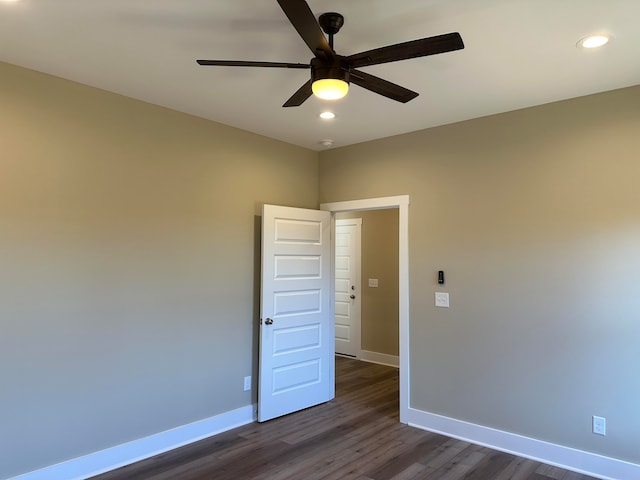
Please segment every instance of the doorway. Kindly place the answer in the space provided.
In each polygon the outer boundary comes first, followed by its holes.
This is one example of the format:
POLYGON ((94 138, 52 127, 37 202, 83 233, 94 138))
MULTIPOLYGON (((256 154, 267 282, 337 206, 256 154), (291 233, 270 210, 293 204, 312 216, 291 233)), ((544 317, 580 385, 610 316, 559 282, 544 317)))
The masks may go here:
POLYGON ((398 271, 398 208, 335 213, 335 315, 336 353, 363 360, 399 368, 398 271))
MULTIPOLYGON (((398 213, 399 237, 398 260, 398 289, 399 305, 398 309, 399 325, 399 339, 400 415, 400 422, 407 423, 409 408, 409 380, 410 376, 409 365, 409 278, 408 217, 409 195, 385 197, 322 204, 319 209, 334 213, 398 208, 398 213)), ((331 298, 334 304, 335 299, 331 298)))
POLYGON ((398 289, 399 349, 399 421, 408 424, 409 408, 409 294, 408 215, 409 199, 407 195, 322 204, 320 210, 264 205, 262 219, 262 268, 261 307, 259 331, 258 398, 258 412, 259 422, 324 402, 334 397, 334 289, 330 286, 334 269, 334 239, 329 234, 338 212, 398 209, 398 289), (293 290, 275 288, 277 283, 289 285, 293 290), (305 281, 320 281, 321 285, 304 286, 305 281), (269 406, 274 406, 274 415, 260 415, 269 411, 269 406), (290 353, 296 357, 286 362, 290 353), (319 250, 307 251, 306 247, 319 250), (290 401, 283 401, 285 394, 290 401))

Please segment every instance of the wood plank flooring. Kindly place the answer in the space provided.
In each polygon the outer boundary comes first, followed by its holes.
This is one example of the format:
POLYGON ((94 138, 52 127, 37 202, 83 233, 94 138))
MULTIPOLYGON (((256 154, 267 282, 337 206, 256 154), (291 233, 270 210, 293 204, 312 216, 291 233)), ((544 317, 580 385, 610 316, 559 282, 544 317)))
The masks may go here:
POLYGON ((261 424, 250 424, 96 477, 93 480, 119 480, 124 479, 161 480, 169 479, 188 480, 401 480, 425 479, 436 480, 590 480, 590 477, 404 425, 398 422, 398 371, 394 368, 336 357, 336 399, 328 403, 261 424))

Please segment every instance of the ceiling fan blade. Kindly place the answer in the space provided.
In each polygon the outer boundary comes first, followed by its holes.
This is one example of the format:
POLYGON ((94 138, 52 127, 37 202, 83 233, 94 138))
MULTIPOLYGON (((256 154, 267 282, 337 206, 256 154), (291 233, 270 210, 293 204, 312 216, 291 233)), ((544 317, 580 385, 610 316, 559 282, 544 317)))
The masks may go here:
POLYGON ((266 67, 285 68, 304 69, 308 69, 312 66, 308 64, 278 62, 248 61, 238 61, 216 60, 197 60, 197 64, 205 66, 228 66, 251 67, 266 67))
POLYGON ((310 79, 288 99, 283 105, 283 107, 290 107, 299 106, 307 100, 312 94, 312 83, 310 79))
POLYGON ((294 27, 315 56, 320 52, 324 52, 325 56, 332 57, 333 52, 314 15, 305 0, 277 0, 280 6, 294 27))
POLYGON ((375 76, 356 70, 350 71, 349 78, 350 82, 371 91, 391 99, 402 103, 406 103, 419 95, 418 93, 375 76))
POLYGON ((356 54, 347 57, 349 64, 354 68, 385 63, 454 51, 464 48, 464 44, 459 33, 455 32, 441 35, 397 44, 379 48, 356 54))

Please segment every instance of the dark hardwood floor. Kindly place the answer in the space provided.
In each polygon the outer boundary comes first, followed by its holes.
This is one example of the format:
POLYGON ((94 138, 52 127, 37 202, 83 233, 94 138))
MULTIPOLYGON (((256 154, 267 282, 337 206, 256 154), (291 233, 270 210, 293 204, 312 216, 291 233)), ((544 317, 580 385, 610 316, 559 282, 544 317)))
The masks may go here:
POLYGON ((237 480, 241 479, 264 480, 407 480, 414 479, 447 480, 586 480, 593 478, 400 424, 398 416, 398 371, 394 368, 338 357, 336 361, 336 399, 328 403, 261 424, 250 424, 96 477, 93 480, 142 479, 155 480, 171 479, 188 480, 237 480))

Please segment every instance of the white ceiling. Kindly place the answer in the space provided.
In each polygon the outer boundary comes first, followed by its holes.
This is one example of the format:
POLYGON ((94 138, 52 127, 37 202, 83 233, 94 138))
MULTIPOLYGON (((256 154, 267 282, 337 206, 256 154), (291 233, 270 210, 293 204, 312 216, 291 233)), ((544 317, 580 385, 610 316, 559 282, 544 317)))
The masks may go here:
POLYGON ((312 55, 274 0, 0 0, 0 60, 181 111, 315 150, 323 149, 319 142, 330 138, 336 147, 549 102, 640 84, 640 0, 308 0, 314 14, 337 10, 345 16, 345 25, 334 41, 337 53, 347 55, 391 44, 456 31, 461 33, 466 46, 464 50, 370 67, 363 70, 421 93, 419 97, 404 105, 353 86, 345 100, 324 103, 312 97, 299 107, 280 107, 309 77, 309 70, 258 68, 206 67, 196 65, 195 59, 252 60, 308 63, 312 55), (615 40, 597 52, 575 48, 578 39, 592 32, 604 32, 615 34, 615 40), (320 120, 318 114, 328 108, 338 115, 333 121, 320 120))

